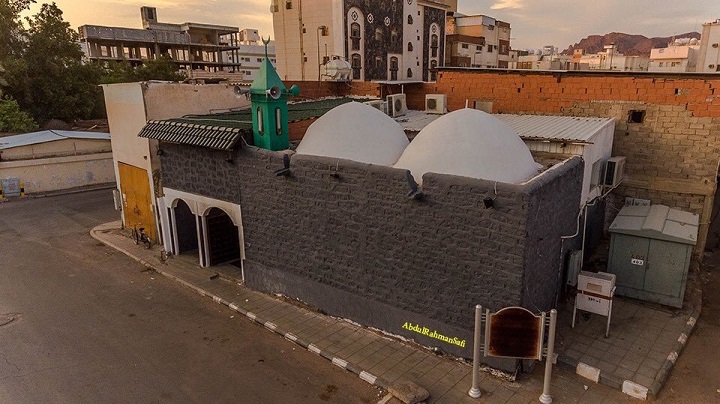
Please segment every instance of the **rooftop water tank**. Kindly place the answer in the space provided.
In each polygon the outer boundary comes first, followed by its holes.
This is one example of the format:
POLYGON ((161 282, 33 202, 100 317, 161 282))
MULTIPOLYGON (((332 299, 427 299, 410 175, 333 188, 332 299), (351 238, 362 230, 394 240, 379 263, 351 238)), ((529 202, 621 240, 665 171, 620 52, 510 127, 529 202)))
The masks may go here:
POLYGON ((349 62, 341 59, 334 59, 329 61, 325 65, 325 75, 328 81, 350 81, 352 71, 352 67, 349 62))

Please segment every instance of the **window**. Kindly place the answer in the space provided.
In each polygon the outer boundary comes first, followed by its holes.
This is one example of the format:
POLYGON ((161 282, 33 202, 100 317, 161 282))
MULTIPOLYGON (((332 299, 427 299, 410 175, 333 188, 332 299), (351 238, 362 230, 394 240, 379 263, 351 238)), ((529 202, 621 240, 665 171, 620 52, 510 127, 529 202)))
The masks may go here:
POLYGON ((643 123, 644 121, 645 116, 646 112, 645 110, 630 110, 628 116, 628 122, 631 123, 643 123))
POLYGON ((398 58, 396 57, 391 57, 390 60, 390 80, 397 80, 398 78, 398 68, 399 70, 398 62, 398 58))
POLYGON ((431 57, 437 57, 438 55, 438 35, 434 33, 431 37, 431 57))
POLYGON ((412 15, 409 14, 407 19, 407 23, 408 25, 412 25, 413 23, 413 19, 412 15))
POLYGON ((286 0, 286 4, 285 6, 287 10, 288 8, 288 10, 293 8, 292 5, 292 1, 290 0, 286 0))
POLYGON ((489 53, 493 53, 493 49, 494 49, 493 45, 488 45, 488 51, 489 53))
POLYGON ((278 12, 279 10, 278 0, 273 0, 270 7, 270 11, 273 13, 278 12))
POLYGON ((383 60, 381 56, 376 56, 375 59, 375 67, 377 68, 381 68, 383 64, 383 60))
POLYGON ((469 49, 469 45, 467 44, 461 44, 462 49, 469 49))
POLYGON ((481 45, 477 45, 476 47, 476 51, 478 52, 482 52, 483 48, 483 46, 481 45))
POLYGON ((258 132, 260 135, 264 135, 264 131, 263 112, 260 106, 257 109, 257 118, 258 132))
POLYGON ((382 42, 383 38, 383 32, 381 28, 376 28, 375 33, 375 40, 378 41, 382 42))
MULTIPOLYGON (((430 74, 430 80, 432 81, 436 81, 436 71, 431 71, 430 74)), ((437 66, 437 62, 436 60, 432 60, 430 64, 431 69, 435 69, 437 66)))
POLYGON ((413 50, 413 44, 410 42, 408 42, 408 45, 407 50, 410 52, 414 51, 413 50))
POLYGON ((413 74, 412 69, 408 68, 407 71, 407 78, 412 78, 413 76, 413 74))
POLYGON ((361 37, 360 26, 358 23, 352 23, 351 26, 351 35, 350 33, 351 41, 351 50, 360 50, 360 41, 361 37))
POLYGON ((278 107, 275 108, 276 129, 276 135, 281 136, 283 132, 282 121, 282 116, 281 109, 278 107))
POLYGON ((358 81, 361 77, 361 56, 358 54, 353 54, 351 57, 351 65, 353 72, 353 79, 358 81))
POLYGON ((659 62, 659 67, 664 67, 664 62, 659 62))
POLYGON ((393 29, 391 32, 391 45, 395 46, 397 44, 398 40, 398 34, 397 30, 393 29))
POLYGON ((264 60, 261 58, 257 58, 257 62, 261 62, 264 60))

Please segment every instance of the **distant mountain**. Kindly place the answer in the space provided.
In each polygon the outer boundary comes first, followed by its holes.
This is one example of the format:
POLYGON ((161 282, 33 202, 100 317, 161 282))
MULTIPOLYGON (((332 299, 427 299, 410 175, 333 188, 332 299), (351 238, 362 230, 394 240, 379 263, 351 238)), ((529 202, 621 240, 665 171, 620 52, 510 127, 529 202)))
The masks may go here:
POLYGON ((614 32, 603 35, 592 35, 569 47, 562 52, 563 54, 572 55, 575 49, 584 49, 586 54, 590 54, 599 52, 603 50, 603 46, 613 43, 617 45, 619 53, 631 56, 649 56, 652 48, 658 48, 667 47, 668 43, 674 38, 694 38, 699 39, 701 35, 697 32, 693 32, 676 35, 672 37, 660 37, 648 38, 642 35, 634 35, 614 32))

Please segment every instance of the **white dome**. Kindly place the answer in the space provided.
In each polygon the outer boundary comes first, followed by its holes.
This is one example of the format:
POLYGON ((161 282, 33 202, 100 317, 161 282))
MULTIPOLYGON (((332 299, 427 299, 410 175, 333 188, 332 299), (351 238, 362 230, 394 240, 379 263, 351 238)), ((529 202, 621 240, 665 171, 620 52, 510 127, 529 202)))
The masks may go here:
POLYGON ((357 102, 350 102, 334 108, 322 116, 310 126, 296 150, 298 154, 321 156, 346 159, 364 163, 391 166, 396 162, 407 146, 409 142, 401 126, 391 118, 373 107, 357 102))
POLYGON ((519 183, 531 178, 537 173, 539 166, 534 161, 528 148, 515 131, 497 118, 482 111, 466 108, 449 113, 437 119, 425 127, 414 139, 396 163, 394 167, 410 170, 416 181, 421 184, 423 174, 429 172, 462 176, 506 183, 519 183))

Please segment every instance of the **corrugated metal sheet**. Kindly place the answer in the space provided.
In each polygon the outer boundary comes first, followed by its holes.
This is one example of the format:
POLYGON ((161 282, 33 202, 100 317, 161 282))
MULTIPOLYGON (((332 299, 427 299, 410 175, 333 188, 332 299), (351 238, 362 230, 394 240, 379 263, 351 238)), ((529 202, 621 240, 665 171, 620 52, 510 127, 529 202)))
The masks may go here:
POLYGON ((4 137, 0 137, 0 150, 31 145, 44 143, 72 138, 73 139, 106 140, 110 140, 110 133, 88 132, 53 130, 42 131, 29 133, 4 137))
POLYGON ((223 150, 229 150, 233 148, 241 136, 241 129, 216 126, 199 125, 186 123, 165 121, 149 121, 137 136, 167 142, 191 145, 223 150))
MULTIPOLYGON (((532 115, 498 114, 492 114, 511 127, 525 140, 546 140, 562 142, 583 143, 591 143, 592 137, 606 127, 615 121, 611 118, 583 117, 557 116, 532 115)), ((418 132, 442 115, 431 114, 421 111, 408 111, 406 115, 394 119, 407 131, 418 132)))
POLYGON ((521 138, 531 140, 549 140, 573 142, 590 143, 593 136, 609 125, 614 122, 614 118, 582 117, 558 116, 528 115, 502 114, 496 114, 495 116, 513 128, 519 134, 521 138))

